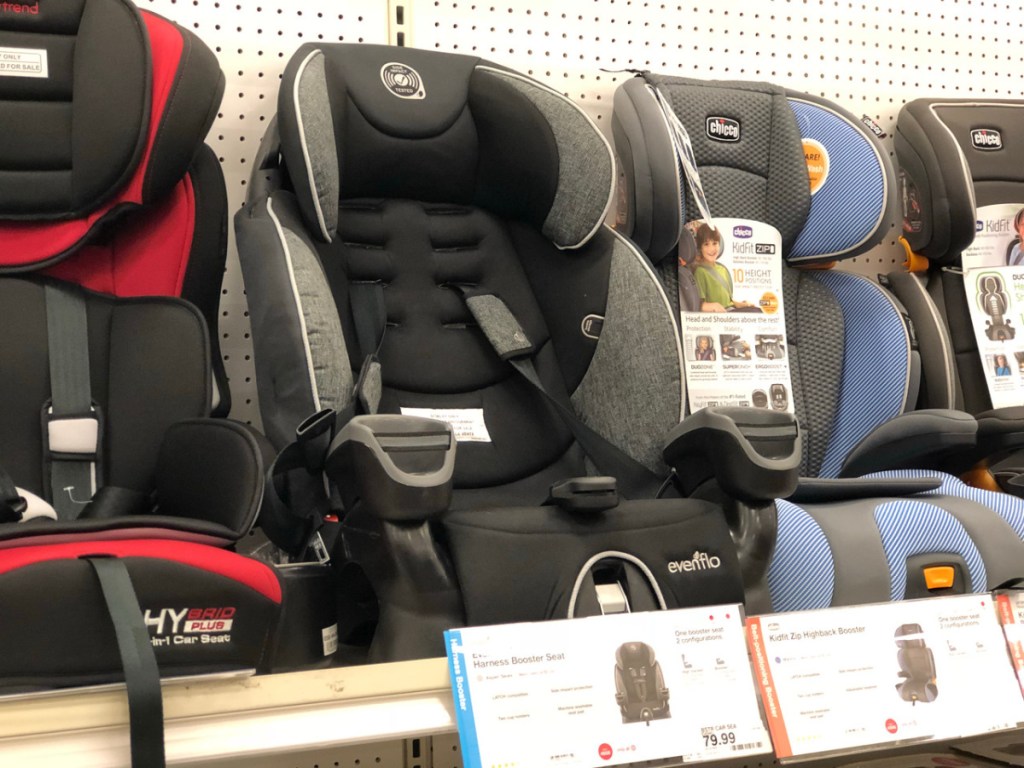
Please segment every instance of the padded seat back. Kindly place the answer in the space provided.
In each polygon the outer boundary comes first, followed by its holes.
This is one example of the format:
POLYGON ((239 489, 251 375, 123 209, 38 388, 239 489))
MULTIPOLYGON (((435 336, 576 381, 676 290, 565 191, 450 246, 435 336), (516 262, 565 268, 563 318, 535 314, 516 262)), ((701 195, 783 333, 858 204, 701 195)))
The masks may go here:
MULTIPOLYGON (((81 291, 87 308, 91 397, 101 423, 98 485, 108 484, 148 493, 153 487, 159 447, 170 424, 208 415, 210 395, 207 333, 203 319, 192 305, 173 298, 121 300, 81 291)), ((47 330, 47 301, 42 281, 5 277, 0 280, 0 350, 6 370, 19 373, 0 377, 0 464, 19 486, 46 498, 50 497, 45 413, 51 398, 51 346, 47 330)))
POLYGON ((53 277, 117 296, 180 296, 198 305, 212 331, 212 350, 222 412, 229 408, 228 391, 216 334, 220 288, 226 252, 227 205, 223 177, 217 158, 202 143, 219 107, 225 81, 214 54, 192 33, 125 0, 78 0, 72 3, 41 4, 37 13, 4 13, 0 19, 0 45, 25 51, 21 70, 0 72, 0 127, 6 140, 0 152, 0 275, 41 271, 53 277))

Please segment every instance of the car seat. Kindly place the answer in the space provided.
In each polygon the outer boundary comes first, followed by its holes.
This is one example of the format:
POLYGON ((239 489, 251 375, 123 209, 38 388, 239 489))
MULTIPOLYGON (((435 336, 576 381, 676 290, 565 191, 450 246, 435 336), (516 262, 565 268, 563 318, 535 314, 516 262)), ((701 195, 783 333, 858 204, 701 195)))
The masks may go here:
MULTIPOLYGON (((227 201, 222 172, 213 151, 202 143, 220 105, 225 80, 214 55, 194 34, 122 0, 87 0, 79 4, 50 5, 37 14, 5 14, 0 23, 0 34, 7 45, 36 53, 45 76, 15 76, 6 71, 0 92, 5 105, 0 202, 0 274, 40 272, 107 294, 128 297, 154 295, 183 297, 201 309, 209 327, 215 331, 226 248, 227 201)), ((211 337, 218 413, 226 414, 231 406, 216 332, 211 337)))
POLYGON ((202 141, 219 105, 223 79, 213 54, 190 32, 121 0, 88 0, 44 5, 36 15, 4 14, 0 35, 5 50, 29 51, 40 69, 32 77, 0 76, 4 134, 0 178, 0 377, 0 591, 5 613, 0 639, 0 686, 4 691, 127 681, 133 765, 163 765, 159 676, 276 668, 304 659, 306 636, 297 641, 288 625, 304 625, 303 607, 281 614, 298 578, 231 550, 252 526, 263 496, 265 443, 250 427, 224 419, 210 419, 215 391, 226 408, 227 388, 214 383, 215 337, 211 338, 226 244, 226 202, 220 167, 202 141))
MULTIPOLYGON (((263 424, 282 456, 274 485, 296 516, 275 527, 284 546, 301 548, 323 509, 343 510, 333 557, 350 591, 359 572, 366 573, 382 608, 369 658, 376 660, 443 654, 442 630, 453 627, 743 599, 737 557, 721 507, 685 499, 653 500, 667 475, 661 444, 682 413, 681 346, 667 298, 644 256, 603 223, 613 192, 613 159, 608 144, 581 110, 560 94, 518 73, 474 57, 372 45, 308 44, 293 55, 281 83, 276 123, 269 128, 256 162, 247 203, 235 220, 250 311, 263 424), (340 499, 294 503, 293 480, 313 477, 322 460, 340 499)), ((718 411, 682 430, 670 454, 684 456, 721 440, 735 523, 748 581, 757 582, 773 529, 762 526, 766 488, 791 483, 796 430, 787 414, 762 414, 738 424, 718 411)))
MULTIPOLYGON (((769 576, 773 609, 787 610, 876 601, 948 592, 948 586, 929 590, 922 575, 933 567, 955 564, 955 590, 984 591, 1012 576, 1021 556, 1020 510, 1010 499, 977 497, 952 476, 929 471, 927 481, 911 469, 958 467, 973 448, 976 423, 964 414, 944 409, 912 413, 920 374, 920 357, 902 306, 893 296, 866 277, 821 266, 863 252, 884 238, 893 217, 893 171, 868 127, 825 100, 762 83, 704 81, 645 73, 622 84, 616 93, 612 127, 622 165, 627 209, 620 224, 650 256, 668 286, 686 275, 675 267, 682 224, 699 216, 678 161, 665 114, 651 88, 656 86, 688 134, 712 214, 765 221, 780 231, 786 265, 783 271, 788 356, 792 375, 791 398, 803 437, 802 480, 796 496, 778 502, 779 532, 769 576), (811 197, 802 140, 813 139, 831 158, 827 182, 811 197), (739 123, 741 140, 725 143, 708 136, 705 121, 719 114, 739 123), (913 495, 913 487, 886 487, 886 483, 931 483, 931 490, 913 495)), ((788 394, 773 387, 755 401, 769 408, 788 394)))
MULTIPOLYGON (((972 476, 972 482, 1021 495, 1024 469, 1019 455, 1021 410, 1016 407, 993 408, 971 321, 961 265, 962 252, 973 242, 978 224, 977 206, 1024 202, 1024 176, 1020 172, 1020 127, 1024 122, 1024 102, 1007 100, 917 99, 901 107, 894 136, 903 203, 903 238, 909 253, 908 270, 888 275, 913 313, 916 326, 933 351, 931 368, 924 371, 927 402, 942 407, 961 407, 979 420, 979 443, 976 457, 989 463, 994 478, 985 470, 972 476)), ((1018 328, 1004 314, 1008 290, 999 274, 984 275, 982 289, 976 299, 989 320, 987 332, 990 338, 1014 339, 1018 328)))
POLYGON ((616 662, 614 670, 616 692, 615 697, 622 716, 623 723, 643 722, 649 725, 651 720, 664 719, 671 717, 669 702, 669 691, 665 684, 663 672, 650 645, 639 641, 623 643, 616 651, 616 662))
POLYGON ((922 626, 913 623, 901 625, 895 632, 895 640, 898 647, 897 658, 900 668, 899 676, 902 681, 894 686, 902 699, 913 704, 920 702, 930 703, 938 697, 937 676, 933 653, 924 640, 922 626))

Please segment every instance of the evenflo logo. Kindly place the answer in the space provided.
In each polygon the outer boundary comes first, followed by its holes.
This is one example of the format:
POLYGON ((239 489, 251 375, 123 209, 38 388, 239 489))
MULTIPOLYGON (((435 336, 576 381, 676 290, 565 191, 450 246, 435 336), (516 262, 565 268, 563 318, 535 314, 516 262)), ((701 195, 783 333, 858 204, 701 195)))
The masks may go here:
POLYGON ((706 124, 706 132, 708 137, 716 141, 729 142, 737 142, 740 138, 740 123, 733 119, 717 116, 707 117, 706 124))
POLYGON ((746 239, 751 238, 753 234, 752 227, 741 225, 736 225, 733 230, 733 236, 737 238, 746 239))
POLYGON ((972 146, 977 149, 982 150, 1000 150, 1003 146, 1000 132, 994 129, 973 129, 971 133, 972 146))
POLYGON ((695 551, 691 560, 668 561, 668 571, 673 574, 687 572, 701 571, 720 568, 721 562, 719 557, 713 555, 709 555, 705 552, 695 551))

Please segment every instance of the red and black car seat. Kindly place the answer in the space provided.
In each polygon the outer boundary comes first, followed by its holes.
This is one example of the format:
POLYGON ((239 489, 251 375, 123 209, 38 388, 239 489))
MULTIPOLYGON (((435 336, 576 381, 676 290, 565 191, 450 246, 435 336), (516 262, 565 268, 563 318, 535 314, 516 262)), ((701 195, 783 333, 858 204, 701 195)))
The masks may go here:
POLYGON ((218 109, 224 81, 213 53, 191 33, 124 0, 44 0, 36 4, 0 7, 0 102, 0 483, 0 690, 127 681, 134 765, 163 765, 159 677, 272 666, 286 583, 277 569, 231 550, 253 525, 263 494, 263 447, 258 434, 242 424, 210 417, 216 398, 228 402, 215 342, 214 327, 226 248, 226 195, 219 163, 202 141, 218 109))
MULTIPOLYGON (((0 274, 40 272, 115 296, 181 296, 200 308, 211 330, 215 331, 226 248, 227 203, 223 174, 213 151, 202 143, 217 113, 225 82, 214 54, 191 32, 159 16, 138 9, 126 0, 51 0, 30 7, 33 12, 9 10, 24 7, 12 4, 0 9, 0 45, 24 59, 0 69, 0 274)), ((226 414, 229 404, 225 375, 214 332, 211 338, 219 411, 226 414)))

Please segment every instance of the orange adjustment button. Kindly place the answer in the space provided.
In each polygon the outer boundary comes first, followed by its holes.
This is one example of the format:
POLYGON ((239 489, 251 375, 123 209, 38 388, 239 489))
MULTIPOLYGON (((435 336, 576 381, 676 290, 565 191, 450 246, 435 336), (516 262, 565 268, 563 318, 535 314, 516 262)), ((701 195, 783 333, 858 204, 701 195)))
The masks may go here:
POLYGON ((923 573, 926 585, 929 590, 947 588, 951 588, 954 584, 955 572, 953 566, 934 566, 924 568, 923 573))

